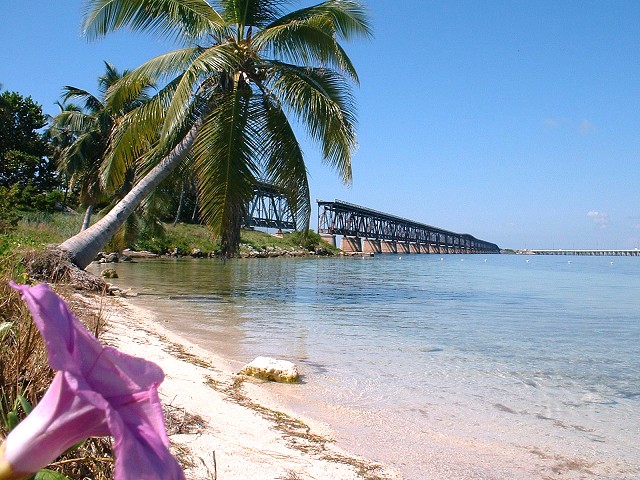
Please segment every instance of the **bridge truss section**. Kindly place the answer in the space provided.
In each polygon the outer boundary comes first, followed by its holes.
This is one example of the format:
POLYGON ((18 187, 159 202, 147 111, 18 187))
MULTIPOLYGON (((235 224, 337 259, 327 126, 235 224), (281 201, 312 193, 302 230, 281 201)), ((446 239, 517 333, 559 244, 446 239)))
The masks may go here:
POLYGON ((468 234, 460 234, 370 209, 365 207, 338 200, 326 201, 317 200, 318 206, 318 232, 323 235, 341 235, 358 239, 365 239, 380 242, 389 242, 394 245, 413 245, 417 252, 425 253, 499 253, 500 249, 496 244, 478 239, 468 234))
POLYGON ((247 207, 247 215, 244 222, 244 227, 249 228, 259 227, 266 228, 272 228, 280 230, 296 230, 296 220, 285 194, 275 186, 265 182, 258 182, 254 190, 254 196, 247 207))

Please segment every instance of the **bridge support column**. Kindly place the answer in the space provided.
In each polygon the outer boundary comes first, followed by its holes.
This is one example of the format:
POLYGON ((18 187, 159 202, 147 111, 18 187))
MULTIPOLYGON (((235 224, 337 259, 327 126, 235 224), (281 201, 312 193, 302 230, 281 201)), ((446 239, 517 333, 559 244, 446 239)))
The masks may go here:
POLYGON ((321 236, 322 240, 326 241, 328 243, 335 248, 336 246, 337 248, 336 239, 336 235, 332 235, 322 234, 321 236))
POLYGON ((414 253, 419 254, 421 253, 420 249, 420 245, 416 243, 410 243, 409 246, 410 253, 414 253))
POLYGON ((399 242, 395 245, 397 245, 397 253, 400 254, 410 254, 409 243, 401 242, 399 242))
POLYGON ((362 251, 361 239, 357 237, 348 237, 344 236, 341 241, 341 251, 348 253, 354 253, 362 251))
POLYGON ((395 242, 382 240, 381 243, 381 252, 384 253, 397 253, 397 246, 395 242))
POLYGON ((420 252, 425 254, 429 254, 430 253, 429 248, 430 247, 426 244, 419 244, 420 252))
POLYGON ((373 253, 375 254, 382 253, 381 244, 380 240, 370 239, 363 239, 362 244, 362 251, 365 253, 373 253))

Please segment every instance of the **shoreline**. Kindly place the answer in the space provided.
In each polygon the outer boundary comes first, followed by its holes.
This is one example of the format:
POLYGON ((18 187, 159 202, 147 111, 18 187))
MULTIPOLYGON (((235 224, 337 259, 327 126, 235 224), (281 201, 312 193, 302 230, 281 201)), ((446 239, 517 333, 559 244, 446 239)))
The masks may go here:
POLYGON ((165 379, 159 389, 173 452, 184 465, 186 478, 195 480, 217 478, 228 480, 298 480, 309 478, 316 480, 398 480, 403 478, 393 469, 344 451, 335 445, 333 433, 328 425, 290 412, 257 382, 236 374, 229 361, 197 345, 163 326, 155 313, 118 297, 96 297, 93 301, 84 297, 85 302, 100 302, 99 308, 105 317, 106 328, 102 341, 128 353, 156 362, 165 371, 165 379))

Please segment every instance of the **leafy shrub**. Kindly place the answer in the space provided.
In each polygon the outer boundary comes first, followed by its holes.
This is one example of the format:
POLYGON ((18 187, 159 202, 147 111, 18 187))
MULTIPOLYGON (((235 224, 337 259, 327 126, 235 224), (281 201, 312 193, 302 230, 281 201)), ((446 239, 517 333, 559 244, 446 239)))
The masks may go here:
POLYGON ((307 250, 313 251, 319 248, 323 248, 330 251, 337 251, 337 249, 331 246, 325 241, 324 241, 320 235, 312 230, 309 230, 306 234, 303 232, 293 232, 289 233, 284 237, 292 244, 298 245, 307 250))
POLYGON ((10 194, 10 190, 5 187, 0 187, 0 236, 7 233, 15 228, 21 216, 19 216, 12 197, 10 194))

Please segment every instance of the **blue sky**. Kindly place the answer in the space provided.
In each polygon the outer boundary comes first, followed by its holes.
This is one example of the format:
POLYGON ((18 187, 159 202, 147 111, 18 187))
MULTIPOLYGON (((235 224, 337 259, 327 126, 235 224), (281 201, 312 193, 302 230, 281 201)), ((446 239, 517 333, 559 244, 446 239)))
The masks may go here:
MULTIPOLYGON (((354 157, 354 181, 350 187, 343 186, 333 171, 322 165, 316 149, 305 142, 313 199, 330 200, 336 198, 498 243, 503 248, 640 248, 640 204, 638 200, 640 140, 640 1, 490 1, 366 0, 376 37, 345 44, 360 74, 361 84, 357 89, 359 148, 354 157)), ((81 0, 50 0, 14 1, 0 1, 0 45, 0 81, 4 89, 31 96, 53 115, 63 85, 73 85, 95 92, 105 59, 121 69, 131 68, 173 47, 145 35, 120 33, 90 44, 80 35, 81 0)))

